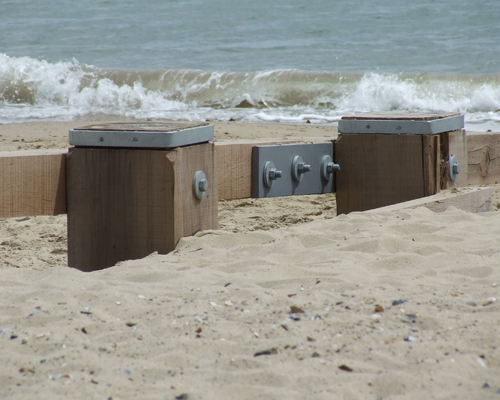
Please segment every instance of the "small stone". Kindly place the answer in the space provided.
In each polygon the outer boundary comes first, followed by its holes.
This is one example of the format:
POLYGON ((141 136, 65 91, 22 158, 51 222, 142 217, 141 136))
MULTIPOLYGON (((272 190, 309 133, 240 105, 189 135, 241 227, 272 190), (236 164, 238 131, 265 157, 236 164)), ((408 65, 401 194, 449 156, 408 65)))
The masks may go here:
POLYGON ((338 368, 344 371, 351 372, 353 371, 353 368, 347 365, 343 364, 338 367, 338 368))
POLYGON ((385 311, 384 307, 380 305, 376 305, 374 311, 378 313, 381 313, 385 311))
POLYGON ((416 342, 417 340, 416 338, 411 335, 408 335, 404 337, 404 340, 410 342, 416 342))
POLYGON ((465 301, 465 305, 466 304, 470 306, 475 307, 477 306, 477 303, 470 299, 469 299, 465 301))
POLYGON ((305 311, 299 307, 295 306, 292 306, 290 307, 291 313, 297 314, 301 314, 305 313, 305 311))
POLYGON ((487 299, 486 302, 483 303, 483 306, 487 306, 492 304, 497 301, 497 299, 493 297, 491 297, 487 299))
POLYGON ((254 355, 254 357, 265 355, 273 355, 278 353, 278 349, 274 347, 272 348, 257 352, 254 355))
POLYGON ((312 356, 313 358, 320 357, 320 354, 319 353, 315 351, 315 352, 312 353, 312 356))

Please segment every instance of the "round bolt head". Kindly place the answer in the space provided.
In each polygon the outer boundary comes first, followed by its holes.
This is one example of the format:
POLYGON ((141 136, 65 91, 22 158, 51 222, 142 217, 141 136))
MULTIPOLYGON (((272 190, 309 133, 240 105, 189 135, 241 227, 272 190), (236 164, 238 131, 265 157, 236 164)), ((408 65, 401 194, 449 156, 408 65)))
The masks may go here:
POLYGON ((208 189, 208 181, 204 172, 202 171, 196 171, 194 175, 192 188, 193 186, 193 192, 194 196, 201 201, 204 197, 208 189))
POLYGON ((310 171, 311 170, 311 166, 305 163, 302 158, 301 156, 295 156, 292 162, 292 167, 291 165, 293 179, 297 182, 301 181, 305 173, 310 171))
POLYGON ((268 160, 265 164, 263 172, 263 176, 264 184, 267 188, 271 188, 273 181, 282 176, 282 171, 276 169, 276 168, 273 162, 269 161, 268 160))
POLYGON ((328 182, 330 179, 331 175, 334 171, 338 171, 340 170, 340 166, 332 161, 332 159, 330 155, 326 155, 322 157, 321 170, 321 176, 324 181, 328 182))
POLYGON ((449 159, 449 165, 450 167, 449 176, 452 181, 456 181, 457 177, 460 172, 460 166, 456 157, 457 156, 451 156, 449 159))

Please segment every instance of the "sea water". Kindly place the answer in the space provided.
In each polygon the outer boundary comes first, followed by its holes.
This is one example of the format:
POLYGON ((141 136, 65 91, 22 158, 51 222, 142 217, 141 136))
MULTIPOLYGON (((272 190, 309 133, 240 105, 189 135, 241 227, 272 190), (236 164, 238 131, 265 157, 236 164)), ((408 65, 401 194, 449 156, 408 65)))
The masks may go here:
POLYGON ((342 116, 358 112, 395 110, 460 112, 464 114, 467 129, 477 131, 500 130, 500 0, 266 0, 241 1, 219 0, 89 0, 78 2, 67 0, 30 0, 18 1, 2 0, 0 10, 0 123, 43 120, 120 119, 140 119, 203 120, 328 124, 335 125, 342 116))

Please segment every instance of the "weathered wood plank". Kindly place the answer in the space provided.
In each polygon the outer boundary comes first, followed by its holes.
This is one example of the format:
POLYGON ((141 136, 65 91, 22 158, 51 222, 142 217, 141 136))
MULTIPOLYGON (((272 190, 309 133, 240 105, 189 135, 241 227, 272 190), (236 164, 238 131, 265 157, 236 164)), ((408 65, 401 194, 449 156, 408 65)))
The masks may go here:
POLYGON ((491 211, 492 195, 492 190, 488 187, 471 187, 467 188, 461 188, 448 190, 444 190, 435 195, 409 201, 391 205, 375 209, 369 210, 369 212, 394 211, 405 209, 411 209, 421 207, 425 207, 435 212, 443 212, 452 206, 465 211, 476 213, 491 211))
POLYGON ((464 129, 448 132, 448 137, 449 155, 457 157, 458 160, 461 167, 461 171, 454 182, 450 179, 448 179, 447 186, 448 189, 454 188, 465 187, 468 185, 468 172, 467 174, 468 166, 468 139, 464 129))
POLYGON ((467 135, 468 161, 468 170, 467 172, 469 185, 483 185, 500 183, 500 133, 479 133, 467 135))
POLYGON ((440 189, 439 185, 440 165, 440 146, 439 135, 422 135, 422 141, 424 177, 424 197, 438 193, 440 189))
POLYGON ((11 217, 43 215, 53 215, 66 213, 66 194, 65 159, 67 150, 53 150, 51 151, 28 151, 0 152, 0 217, 11 217))
POLYGON ((97 148, 74 148, 70 150, 67 160, 68 265, 87 272, 108 267, 124 260, 142 258, 156 251, 164 255, 173 250, 181 237, 191 235, 202 229, 217 229, 217 185, 214 176, 214 144, 208 143, 171 150, 152 150, 97 148), (203 200, 193 199, 193 177, 196 170, 204 170, 209 182, 208 192, 203 200))
POLYGON ((422 139, 420 135, 342 134, 337 140, 335 146, 336 162, 340 165, 341 169, 336 175, 337 210, 338 214, 372 209, 413 199, 423 197, 425 193, 424 186, 422 139))
POLYGON ((175 152, 170 152, 167 157, 172 161, 174 172, 175 185, 174 204, 175 209, 174 218, 174 247, 182 237, 190 236, 199 231, 218 228, 218 175, 216 171, 217 164, 216 159, 215 147, 213 143, 194 145, 177 149, 175 152), (195 173, 200 170, 205 173, 208 183, 208 190, 205 196, 202 200, 197 199, 193 194, 193 180, 195 173))

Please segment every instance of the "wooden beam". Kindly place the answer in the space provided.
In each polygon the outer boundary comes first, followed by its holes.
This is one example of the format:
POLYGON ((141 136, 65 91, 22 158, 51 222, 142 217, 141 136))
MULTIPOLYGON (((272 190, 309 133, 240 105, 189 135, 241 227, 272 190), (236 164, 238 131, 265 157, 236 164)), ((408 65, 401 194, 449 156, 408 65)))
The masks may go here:
POLYGON ((11 217, 43 215, 53 215, 66 213, 66 190, 65 161, 67 150, 43 150, 0 152, 0 218, 11 217))
POLYGON ((468 170, 467 172, 469 185, 483 185, 500 183, 500 133, 474 133, 467 136, 468 146, 468 170))
POLYGON ((491 211, 492 195, 492 189, 488 187, 469 187, 467 188, 461 188, 442 191, 435 195, 409 201, 370 210, 367 212, 395 211, 405 209, 412 209, 420 207, 425 207, 434 212, 442 212, 446 210, 450 207, 454 207, 466 211, 476 213, 491 211))
MULTIPOLYGON (((62 214, 66 212, 65 161, 67 149, 60 150, 30 150, 7 152, 0 152, 0 218, 33 215, 47 215, 62 214)), ((500 133, 470 133, 464 139, 458 134, 461 130, 446 134, 447 143, 440 142, 441 146, 448 146, 448 152, 459 157, 462 171, 455 183, 445 179, 443 183, 444 187, 459 187, 465 185, 465 180, 470 185, 482 185, 500 183, 500 133), (466 157, 466 162, 462 161, 466 157)), ((320 142, 329 141, 325 138, 310 138, 301 140, 285 139, 264 139, 215 142, 217 166, 219 200, 229 200, 251 197, 251 154, 253 146, 262 145, 320 142)), ((432 159, 433 143, 426 145, 424 140, 423 156, 432 159)), ((432 167, 423 172, 429 181, 432 172, 432 167)), ((426 194, 433 191, 428 189, 426 194)))

